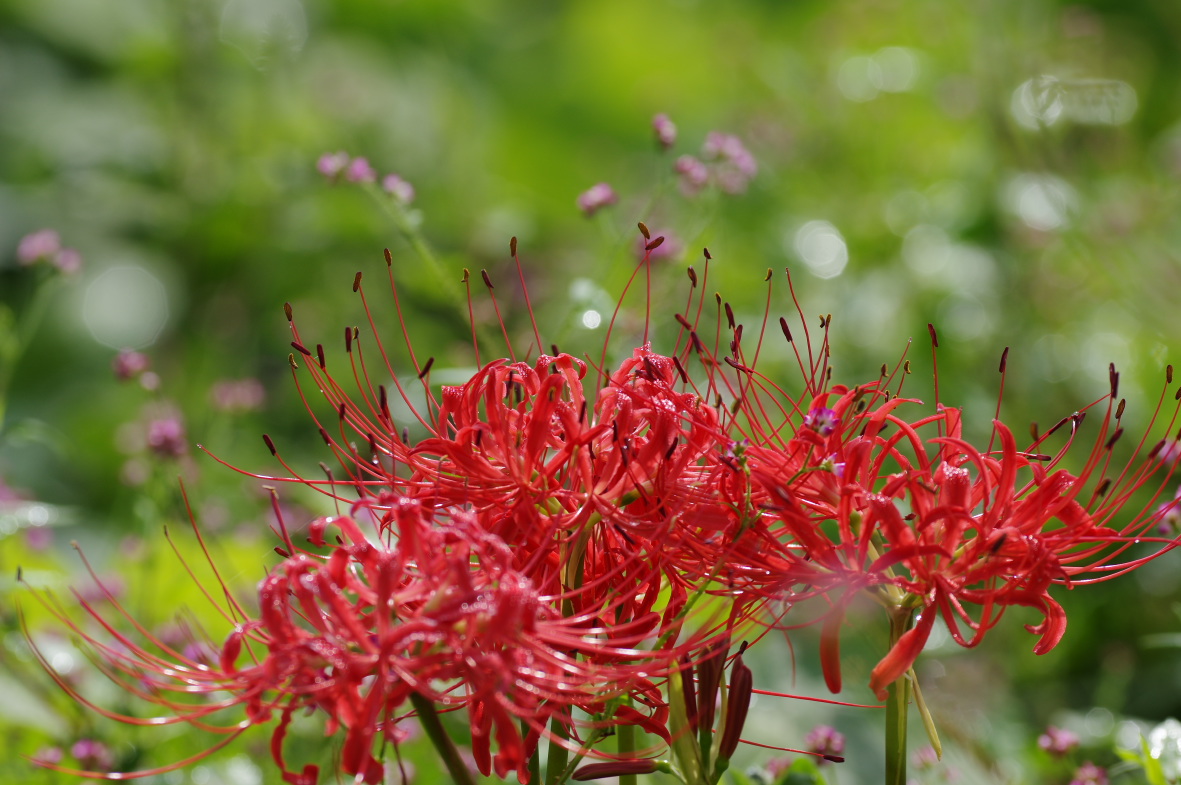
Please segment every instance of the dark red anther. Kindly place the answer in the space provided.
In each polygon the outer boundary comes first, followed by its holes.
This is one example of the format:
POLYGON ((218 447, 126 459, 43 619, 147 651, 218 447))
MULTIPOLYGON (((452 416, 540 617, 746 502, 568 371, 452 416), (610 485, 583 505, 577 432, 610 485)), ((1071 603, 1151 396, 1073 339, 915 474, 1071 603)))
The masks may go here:
POLYGON ((649 242, 645 246, 645 251, 650 251, 654 250, 664 243, 665 239, 664 236, 659 236, 649 242))
POLYGON ((933 348, 938 348, 939 344, 938 343, 937 335, 935 327, 930 323, 928 323, 928 329, 930 336, 933 348))
POLYGON ((1171 384, 1173 380, 1173 368, 1172 364, 1168 364, 1166 368, 1166 380, 1167 384, 1171 384))
POLYGON ((1126 404, 1126 399, 1120 399, 1116 409, 1116 419, 1119 420, 1124 412, 1126 404))
POLYGON ((358 292, 360 287, 362 276, 362 271, 358 271, 355 276, 354 281, 352 286, 352 290, 354 293, 358 292))
POLYGON ((317 348, 316 350, 318 363, 322 369, 326 369, 326 365, 325 361, 324 350, 322 344, 317 344, 317 348))
POLYGON ((708 260, 712 260, 712 257, 707 247, 705 247, 704 249, 703 247, 703 253, 704 257, 708 262, 708 260))
POLYGON ((687 274, 691 282, 691 287, 695 289, 698 284, 698 280, 696 272, 693 266, 690 265, 687 269, 687 274))
POLYGON ((780 317, 779 322, 781 329, 786 339, 790 344, 793 340, 787 321, 784 317, 780 317))
POLYGON ((651 239, 650 231, 644 222, 641 221, 636 225, 646 241, 651 239))
POLYGON ((426 377, 430 370, 434 362, 435 358, 433 356, 428 358, 417 377, 421 380, 426 377))
POLYGON ((332 442, 331 438, 327 431, 322 427, 319 428, 319 433, 322 439, 327 446, 331 446, 332 442))
POLYGON ((693 328, 691 324, 684 315, 678 312, 674 315, 676 320, 683 328, 688 330, 692 330, 693 328))
POLYGON ((271 438, 267 434, 263 434, 263 440, 273 456, 277 454, 277 450, 271 438))
POLYGON ((352 327, 345 327, 345 341, 346 353, 351 353, 352 343, 352 327))
POLYGON ((290 323, 293 319, 293 310, 291 305, 289 302, 285 302, 283 307, 286 318, 290 323))
POLYGON ((388 248, 384 248, 384 257, 387 263, 387 267, 392 267, 392 256, 391 252, 388 248))
POLYGON ((510 255, 515 257, 517 254, 517 237, 513 235, 510 239, 510 245, 509 243, 510 251, 510 255))
POLYGON ((337 411, 338 415, 338 419, 343 421, 345 418, 347 409, 346 404, 343 400, 339 405, 337 411))
POLYGON ((999 365, 998 372, 1003 373, 1005 372, 1007 363, 1007 359, 1009 351, 1009 347, 1005 347, 1002 353, 999 365))
POLYGON ((486 269, 482 269, 481 274, 483 281, 486 287, 490 290, 495 289, 491 281, 486 269))
POLYGON ((1119 375, 1116 371, 1114 363, 1109 363, 1109 375, 1111 392, 1110 393, 1111 398, 1117 397, 1119 379, 1119 375))
POLYGON ((674 364, 683 383, 688 384, 689 380, 688 376, 678 357, 674 356, 673 358, 674 364))
POLYGON ((691 330, 689 335, 695 351, 699 355, 704 353, 704 349, 702 343, 697 335, 696 331, 691 330))
POLYGON ((735 328, 736 324, 732 308, 729 302, 725 302, 724 305, 724 309, 727 320, 728 326, 731 330, 735 328))
POLYGON ((389 423, 392 419, 388 403, 388 397, 387 388, 383 385, 379 385, 379 400, 380 410, 383 417, 389 423))
POLYGON ((550 345, 552 356, 556 357, 560 355, 560 351, 558 345, 555 343, 550 345))
POLYGON ((1123 434, 1123 428, 1117 428, 1116 430, 1105 444, 1105 449, 1110 450, 1123 434))
POLYGON ((312 356, 312 353, 305 347, 297 341, 292 341, 291 346, 299 352, 304 355, 310 357, 312 356))
POLYGON ((765 275, 764 282, 770 281, 773 275, 773 272, 771 268, 767 268, 765 275))

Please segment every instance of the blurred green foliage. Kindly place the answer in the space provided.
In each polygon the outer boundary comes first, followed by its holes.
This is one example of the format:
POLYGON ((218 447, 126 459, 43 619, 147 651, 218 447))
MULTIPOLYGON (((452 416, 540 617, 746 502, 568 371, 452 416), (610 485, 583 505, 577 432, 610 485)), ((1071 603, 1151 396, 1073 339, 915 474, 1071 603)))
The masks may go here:
MULTIPOLYGON (((140 593, 154 624, 201 600, 172 585, 160 526, 187 526, 174 478, 185 475, 200 518, 246 587, 264 573, 268 500, 258 487, 193 450, 177 462, 145 459, 142 430, 164 405, 183 415, 187 437, 246 470, 281 474, 258 435, 265 429, 298 465, 315 467, 319 439, 288 379, 289 332, 280 305, 292 302, 303 334, 338 357, 341 326, 364 320, 350 282, 361 269, 390 347, 401 341, 380 282, 383 246, 391 247, 410 331, 420 356, 436 356, 435 377, 472 365, 467 326, 454 318, 462 268, 489 270, 520 347, 531 335, 506 246, 517 235, 544 340, 590 352, 604 332, 583 327, 578 314, 610 308, 630 274, 636 220, 676 235, 686 250, 657 274, 656 323, 685 295, 684 269, 707 244, 715 258, 710 280, 749 326, 762 320, 764 269, 789 267, 806 314, 832 313, 836 376, 855 383, 896 362, 912 337, 913 395, 930 396, 926 323, 940 329, 940 394, 985 433, 994 414, 1001 349, 1011 345, 1003 413, 1009 423, 1052 422, 1107 392, 1107 363, 1120 367, 1129 431, 1147 424, 1168 363, 1181 347, 1179 228, 1181 161, 1181 5, 1009 0, 965 4, 926 0, 569 2, 292 0, 0 0, 0 304, 15 314, 28 304, 30 281, 14 254, 20 236, 50 226, 86 258, 83 275, 54 291, 47 318, 16 366, 0 441, 0 480, 53 514, 55 545, 38 551, 20 533, 0 536, 0 611, 7 724, 0 747, 0 778, 30 782, 39 775, 17 756, 88 733, 109 733, 129 765, 158 765, 193 752, 192 742, 111 729, 73 710, 26 654, 13 607, 15 566, 57 590, 84 581, 65 542, 77 538, 102 572, 155 583, 140 593), (318 155, 341 148, 408 179, 419 192, 413 208, 455 291, 441 291, 377 205, 354 186, 328 184, 314 169, 318 155), (739 134, 761 167, 747 194, 681 195, 671 164, 714 129, 739 134), (258 377, 268 392, 262 412, 224 413, 210 403, 215 381, 258 377), (162 382, 156 394, 113 380, 109 363, 124 344, 148 353, 162 382), (588 221, 575 207, 575 196, 598 181, 612 183, 622 199, 588 221), (666 111, 681 131, 672 153, 657 150, 649 122, 666 111)), ((1145 648, 1143 636, 1177 629, 1178 562, 1172 558, 1067 603, 1071 628, 1057 652, 1038 660, 1018 624, 1002 625, 977 652, 937 645, 927 659, 928 695, 967 781, 1020 781, 1043 723, 1070 718, 1100 747, 1126 714, 1156 720, 1181 712, 1181 663, 1174 648, 1145 648)), ((781 700, 756 738, 788 744, 830 714, 781 700)), ((845 710, 835 722, 854 723, 846 784, 880 766, 870 718, 845 710)), ((848 651, 852 701, 882 646, 880 618, 866 614, 862 644, 848 651)), ((813 638, 799 634, 799 691, 818 693, 813 638)), ((318 502, 284 489, 295 520, 318 502)), ((794 307, 777 279, 772 315, 794 307)), ((787 356, 770 349, 766 367, 790 372, 787 356)), ((760 678, 791 682, 768 661, 760 678)))

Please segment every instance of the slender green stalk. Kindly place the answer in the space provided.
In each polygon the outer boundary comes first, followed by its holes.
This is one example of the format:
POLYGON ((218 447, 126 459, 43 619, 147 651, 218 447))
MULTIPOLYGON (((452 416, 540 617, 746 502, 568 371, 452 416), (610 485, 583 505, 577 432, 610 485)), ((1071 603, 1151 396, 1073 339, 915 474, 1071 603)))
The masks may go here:
POLYGON ((475 780, 441 722, 432 702, 415 691, 410 696, 410 700, 427 735, 438 752, 456 785, 476 785, 475 780))
MULTIPOLYGON (((617 743, 617 749, 622 759, 626 760, 633 757, 636 747, 636 726, 623 724, 617 727, 616 731, 617 743)), ((635 773, 618 775, 619 785, 637 785, 638 779, 635 773)))
POLYGON ((561 785, 568 775, 567 769, 569 753, 566 747, 558 741, 568 739, 567 727, 560 715, 555 715, 551 723, 551 731, 553 735, 548 749, 546 785, 561 785))
MULTIPOLYGON (((886 769, 885 785, 905 785, 907 780, 907 721, 910 687, 910 680, 904 675, 893 682, 887 688, 885 741, 886 769)), ((890 648, 892 648, 906 631, 910 629, 913 621, 913 609, 898 607, 891 611, 890 648)))

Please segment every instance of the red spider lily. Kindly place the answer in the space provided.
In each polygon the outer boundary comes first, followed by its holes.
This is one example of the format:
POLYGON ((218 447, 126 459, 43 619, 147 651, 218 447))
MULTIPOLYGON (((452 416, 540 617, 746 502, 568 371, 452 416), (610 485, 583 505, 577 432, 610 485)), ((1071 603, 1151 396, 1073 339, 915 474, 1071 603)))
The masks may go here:
MULTIPOLYGON (((718 461, 731 474, 732 536, 710 559, 741 557, 751 593, 788 592, 796 601, 814 590, 828 595, 832 608, 825 619, 821 643, 827 683, 835 691, 840 690, 838 639, 846 604, 866 588, 889 606, 919 610, 918 626, 903 635, 872 673, 871 686, 877 694, 909 669, 928 638, 936 615, 943 617, 953 638, 963 646, 975 646, 1009 606, 1027 606, 1041 612, 1042 622, 1028 627, 1039 639, 1034 652, 1047 653, 1062 637, 1067 619, 1049 587, 1105 580, 1135 568, 1177 545, 1177 540, 1151 536, 1164 513, 1156 504, 1174 475, 1168 461, 1142 437, 1125 468, 1112 470, 1113 449, 1122 435, 1123 400, 1117 403, 1118 377, 1112 368, 1110 394, 1066 419, 1022 450, 1008 427, 996 419, 989 448, 977 449, 962 436, 960 411, 937 404, 935 413, 909 418, 905 414, 921 402, 891 394, 885 366, 880 380, 853 388, 828 385, 827 317, 821 320, 826 334, 815 354, 805 326, 807 360, 797 349, 804 382, 802 394, 788 394, 761 375, 743 353, 742 328, 730 318, 731 352, 720 364, 694 340, 709 372, 708 387, 733 396, 735 450, 718 461), (1075 472, 1063 466, 1088 411, 1107 405, 1090 451, 1075 472), (1070 426, 1067 441, 1052 454, 1045 454, 1053 434, 1070 426), (1154 552, 1125 555, 1136 543, 1158 543, 1154 552), (1127 505, 1134 509, 1120 525, 1113 524, 1127 505)), ((1165 393, 1145 432, 1158 423, 1165 393)), ((1179 418, 1176 409, 1166 427, 1171 432, 1179 418)))
POLYGON ((356 328, 345 331, 355 392, 350 393, 330 374, 322 346, 307 350, 293 322, 293 372, 303 367, 335 412, 337 437, 317 418, 320 433, 346 474, 317 481, 291 477, 349 504, 350 513, 313 523, 310 550, 296 548, 279 517, 283 559, 258 586, 259 613, 252 619, 232 600, 224 613, 234 626, 216 667, 191 662, 149 636, 128 614, 122 614, 145 637, 139 643, 87 605, 92 618, 119 642, 111 647, 58 612, 95 650, 117 680, 150 684, 132 693, 170 713, 164 721, 198 725, 214 712, 241 706, 247 719, 222 730, 235 733, 276 718, 271 751, 288 783, 314 782, 315 766, 294 773, 284 761, 284 739, 295 712, 312 709, 324 716, 326 733, 343 735, 340 768, 364 782, 378 782, 383 772, 375 748, 399 743, 401 720, 423 709, 418 702, 468 713, 478 768, 529 779, 528 762, 543 735, 584 756, 615 725, 637 725, 668 740, 667 706, 658 686, 676 664, 733 625, 720 612, 706 609, 686 628, 699 587, 678 572, 669 548, 674 521, 687 509, 709 506, 713 441, 720 432, 718 413, 692 393, 677 389, 685 375, 677 361, 641 347, 609 376, 596 396, 583 392, 586 364, 568 355, 542 356, 530 363, 510 357, 485 364, 467 383, 433 392, 426 379, 432 361, 419 364, 407 340, 411 366, 424 384, 429 404, 416 412, 380 342, 378 348, 390 380, 430 435, 413 445, 392 421, 386 387, 372 383, 356 328))
MULTIPOLYGON (((144 725, 184 722, 235 737, 248 727, 279 718, 272 736, 272 753, 287 783, 315 783, 316 766, 290 772, 284 760, 283 744, 292 716, 305 708, 324 713, 326 734, 344 733, 340 767, 363 782, 382 782, 384 768, 374 754, 375 743, 396 744, 406 735, 399 722, 414 713, 407 702, 416 695, 446 709, 465 709, 469 715, 476 763, 485 774, 515 771, 522 782, 528 782, 527 762, 553 715, 569 718, 576 707, 603 724, 635 724, 661 730, 659 693, 649 674, 659 674, 667 654, 644 650, 650 632, 644 624, 599 626, 588 617, 563 615, 563 596, 542 596, 527 577, 513 568, 513 550, 497 536, 481 529, 475 516, 458 514, 441 521, 415 500, 404 499, 394 505, 396 536, 388 543, 367 535, 351 517, 317 519, 309 533, 314 550, 293 552, 258 585, 259 614, 250 620, 232 599, 226 614, 236 621, 215 666, 194 662, 149 634, 116 604, 117 611, 143 636, 143 644, 118 631, 113 621, 83 600, 83 607, 117 643, 109 644, 71 620, 48 596, 41 599, 94 649, 110 677, 131 694, 172 714, 148 719, 117 714, 95 706, 59 677, 63 689, 109 718, 144 725), (247 719, 231 726, 213 726, 208 718, 236 706, 244 707, 247 719), (655 716, 629 708, 614 714, 608 708, 624 696, 657 708, 655 716)), ((572 747, 578 746, 579 733, 571 720, 572 747)), ((108 777, 147 776, 152 771, 108 777)))

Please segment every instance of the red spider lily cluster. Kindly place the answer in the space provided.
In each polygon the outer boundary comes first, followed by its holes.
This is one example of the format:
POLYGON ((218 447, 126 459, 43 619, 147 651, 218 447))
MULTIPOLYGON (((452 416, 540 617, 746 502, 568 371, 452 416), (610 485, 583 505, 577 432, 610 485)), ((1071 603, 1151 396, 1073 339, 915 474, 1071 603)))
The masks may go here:
MULTIPOLYGON (((103 634, 90 632, 47 597, 46 602, 91 645, 119 685, 167 713, 148 720, 102 713, 136 723, 184 722, 236 736, 250 726, 275 721, 271 749, 287 783, 312 785, 317 768, 289 769, 283 739, 296 712, 311 710, 343 738, 340 769, 368 784, 383 781, 383 758, 404 739, 406 721, 441 710, 466 712, 477 768, 529 782, 541 740, 577 756, 560 779, 673 769, 687 782, 717 782, 738 742, 753 688, 750 672, 735 653, 725 700, 718 701, 731 640, 819 622, 826 681, 840 690, 839 632, 851 600, 867 593, 890 609, 919 615, 872 672, 871 686, 879 694, 909 670, 940 616, 958 643, 973 647, 1013 604, 1039 611, 1037 653, 1051 650, 1064 633, 1066 616, 1049 589, 1115 577, 1177 544, 1153 533, 1171 507, 1172 452, 1141 437, 1128 463, 1112 468, 1123 412, 1113 369, 1110 393, 1023 447, 998 419, 985 449, 964 440, 959 410, 901 396, 908 363, 856 387, 830 382, 827 317, 820 337, 779 324, 803 374, 795 383, 777 384, 758 370, 770 319, 748 340, 728 303, 706 298, 691 267, 689 297, 667 324, 679 332, 665 355, 643 339, 617 367, 567 354, 546 353, 535 323, 530 352, 483 362, 475 339, 477 369, 463 385, 435 387, 407 336, 407 365, 395 363, 380 342, 366 355, 359 328, 345 329, 343 374, 299 335, 290 307, 295 382, 321 392, 328 408, 304 399, 338 465, 322 478, 303 478, 280 456, 288 477, 332 497, 340 512, 311 523, 308 547, 297 547, 279 517, 280 558, 257 588, 257 613, 232 599, 217 604, 233 627, 216 663, 193 660, 156 639, 116 606, 136 633, 84 602, 103 634), (638 728, 660 740, 648 748, 606 750, 602 740, 624 728, 638 728), (1086 414, 1102 419, 1080 468, 1065 468, 1086 414), (246 719, 218 728, 212 717, 237 706, 246 719), (412 418, 402 423, 390 411, 393 395, 412 418), (578 757, 601 759, 575 773, 578 757), (666 748, 674 763, 656 760, 666 748)), ((1159 404, 1149 429, 1177 426, 1159 404)), ((354 283, 377 336, 358 273, 354 283)), ((402 320, 389 251, 389 283, 402 320)), ((660 245, 642 227, 648 254, 660 245)))

